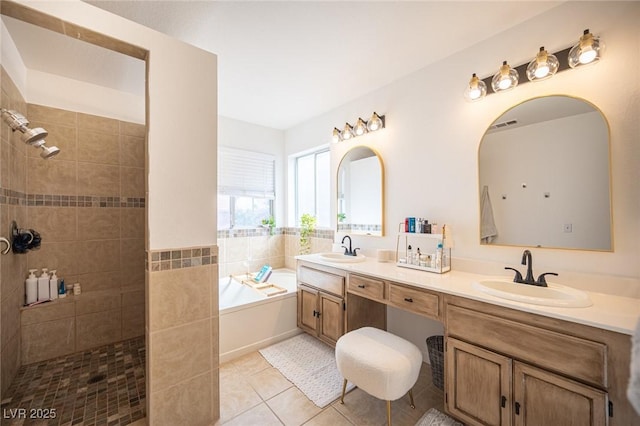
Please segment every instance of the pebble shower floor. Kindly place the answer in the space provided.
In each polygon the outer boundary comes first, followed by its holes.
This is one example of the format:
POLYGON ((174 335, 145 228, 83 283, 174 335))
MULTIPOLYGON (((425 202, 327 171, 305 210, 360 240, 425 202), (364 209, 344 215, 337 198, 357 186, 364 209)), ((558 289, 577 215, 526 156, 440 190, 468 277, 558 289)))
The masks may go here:
POLYGON ((9 426, 32 425, 88 426, 99 425, 115 426, 128 424, 145 417, 145 340, 143 336, 137 338, 115 343, 94 349, 21 367, 1 403, 2 409, 1 424, 9 426))

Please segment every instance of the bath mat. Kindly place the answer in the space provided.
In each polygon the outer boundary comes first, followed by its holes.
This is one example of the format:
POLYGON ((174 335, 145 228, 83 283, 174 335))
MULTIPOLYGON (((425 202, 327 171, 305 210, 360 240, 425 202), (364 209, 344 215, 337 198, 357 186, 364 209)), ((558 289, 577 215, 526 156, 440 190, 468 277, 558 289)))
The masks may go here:
MULTIPOLYGON (((336 366, 334 348, 305 333, 303 333, 263 349, 259 351, 270 364, 277 369, 316 405, 322 409, 341 396, 343 379, 336 366)), ((355 385, 348 383, 347 391, 353 389, 355 385)))
POLYGON ((432 408, 425 413, 421 419, 417 422, 415 426, 463 426, 463 424, 457 421, 436 409, 432 408))

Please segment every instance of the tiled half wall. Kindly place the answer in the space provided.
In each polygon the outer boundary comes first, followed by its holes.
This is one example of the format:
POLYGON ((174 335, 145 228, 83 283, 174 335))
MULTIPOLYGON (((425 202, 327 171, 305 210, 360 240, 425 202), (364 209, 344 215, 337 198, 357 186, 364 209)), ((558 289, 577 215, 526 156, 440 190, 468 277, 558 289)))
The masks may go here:
POLYGON ((147 393, 148 403, 147 424, 172 426, 180 424, 199 425, 213 424, 219 417, 219 370, 218 327, 219 319, 218 296, 218 246, 175 248, 147 252, 147 290, 149 303, 147 311, 147 393))

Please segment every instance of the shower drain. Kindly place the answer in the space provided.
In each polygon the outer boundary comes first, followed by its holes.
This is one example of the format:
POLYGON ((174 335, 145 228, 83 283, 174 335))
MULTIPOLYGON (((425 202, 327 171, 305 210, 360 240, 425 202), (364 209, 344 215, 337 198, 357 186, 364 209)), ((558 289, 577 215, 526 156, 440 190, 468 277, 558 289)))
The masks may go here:
POLYGON ((96 374, 88 379, 87 384, 92 384, 97 383, 105 379, 107 375, 103 374, 96 374))

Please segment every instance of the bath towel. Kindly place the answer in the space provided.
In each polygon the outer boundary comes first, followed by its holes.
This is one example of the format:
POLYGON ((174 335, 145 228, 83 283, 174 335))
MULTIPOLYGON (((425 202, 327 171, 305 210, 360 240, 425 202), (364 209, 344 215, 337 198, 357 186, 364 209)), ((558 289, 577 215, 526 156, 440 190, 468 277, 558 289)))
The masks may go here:
POLYGON ((481 198, 481 242, 485 244, 490 244, 498 234, 494 219, 493 211, 489 195, 488 187, 486 184, 483 188, 481 198))
POLYGON ((630 378, 627 391, 627 397, 638 414, 640 415, 640 320, 639 318, 632 340, 631 360, 630 371, 630 378))

